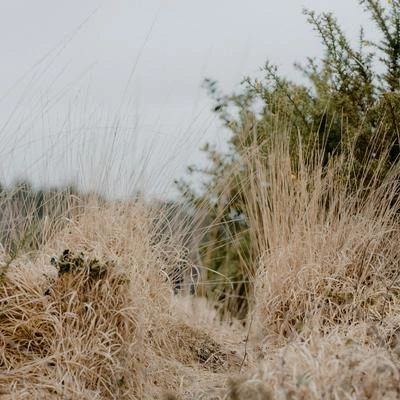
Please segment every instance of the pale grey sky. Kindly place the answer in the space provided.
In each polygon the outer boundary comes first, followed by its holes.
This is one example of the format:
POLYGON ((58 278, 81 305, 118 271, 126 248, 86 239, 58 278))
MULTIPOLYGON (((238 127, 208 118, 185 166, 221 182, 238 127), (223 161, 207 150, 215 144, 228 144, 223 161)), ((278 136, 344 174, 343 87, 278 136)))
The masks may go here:
POLYGON ((102 189, 121 195, 127 194, 138 180, 154 193, 171 192, 168 182, 183 174, 186 165, 201 159, 197 148, 207 140, 223 146, 225 138, 218 128, 218 121, 210 111, 211 103, 201 85, 205 77, 217 79, 228 93, 236 89, 244 75, 255 75, 267 59, 280 66, 281 72, 295 79, 293 62, 322 54, 319 40, 301 13, 304 6, 320 11, 329 10, 335 13, 348 34, 355 38, 362 23, 373 35, 375 31, 356 0, 142 0, 71 0, 65 1, 43 0, 0 0, 0 49, 2 56, 0 69, 0 180, 9 182, 14 179, 25 177, 37 184, 54 184, 76 180, 85 188, 102 189), (141 175, 141 166, 146 164, 146 171, 141 175))

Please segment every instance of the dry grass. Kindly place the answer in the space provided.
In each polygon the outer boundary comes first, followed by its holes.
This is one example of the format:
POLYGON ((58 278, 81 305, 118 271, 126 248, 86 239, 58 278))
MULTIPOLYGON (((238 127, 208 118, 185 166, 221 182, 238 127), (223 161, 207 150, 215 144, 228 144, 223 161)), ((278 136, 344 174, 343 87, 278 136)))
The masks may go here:
MULTIPOLYGON (((257 238, 259 263, 255 283, 256 312, 260 323, 267 326, 270 333, 282 338, 309 330, 316 325, 321 331, 342 324, 350 325, 359 322, 382 322, 397 304, 400 277, 398 269, 400 254, 397 244, 400 238, 397 214, 399 207, 397 176, 393 175, 366 194, 361 189, 355 193, 349 192, 347 179, 341 175, 343 167, 333 164, 325 171, 318 165, 290 167, 288 153, 279 148, 279 154, 271 152, 268 169, 260 172, 271 178, 271 186, 275 189, 255 188, 250 193, 251 200, 250 225, 253 230, 253 237, 257 238)), ((257 185, 260 181, 255 179, 252 184, 257 185)))
POLYGON ((399 172, 395 168, 382 183, 376 178, 362 180, 357 190, 350 190, 350 177, 345 174, 352 160, 337 159, 324 168, 316 155, 310 160, 303 160, 301 152, 296 164, 290 158, 288 141, 281 136, 271 141, 265 154, 260 153, 260 147, 251 149, 244 157, 250 171, 245 190, 250 229, 258 262, 254 279, 252 346, 252 361, 260 369, 246 378, 231 380, 228 398, 233 399, 362 399, 399 398, 400 372, 398 317, 400 311, 399 230, 399 172))
POLYGON ((160 238, 154 227, 160 213, 139 202, 102 202, 86 199, 84 205, 57 216, 36 249, 10 256, 5 245, 1 253, 1 262, 9 267, 0 284, 0 398, 9 399, 225 399, 229 400, 284 399, 395 399, 400 397, 400 313, 398 195, 398 173, 394 170, 383 183, 362 183, 356 192, 349 191, 349 177, 344 175, 343 159, 322 167, 318 157, 293 164, 290 160, 288 142, 282 139, 271 141, 266 155, 253 147, 241 160, 249 169, 243 188, 256 264, 248 269, 254 271, 250 314, 247 327, 220 321, 216 310, 203 298, 175 295, 165 274, 174 258, 167 256, 179 250, 174 238, 160 238), (49 262, 52 256, 59 256, 53 265, 49 262))
MULTIPOLYGON (((219 376, 219 382, 225 372, 240 364, 240 359, 233 346, 223 342, 220 330, 216 336, 212 332, 218 325, 213 312, 200 302, 196 305, 194 299, 182 298, 182 302, 177 302, 171 287, 160 270, 162 259, 152 244, 152 214, 146 207, 139 204, 116 203, 100 206, 95 201, 88 202, 83 212, 72 220, 38 251, 19 256, 10 263, 7 273, 0 285, 1 310, 0 319, 0 378, 1 398, 62 398, 68 399, 122 398, 132 399, 159 398, 168 388, 185 397, 210 381, 210 376, 219 376), (49 264, 52 255, 58 255, 56 265, 49 264), (193 323, 194 312, 200 317, 197 323, 193 323)), ((3 262, 7 263, 7 254, 3 253, 3 262)))

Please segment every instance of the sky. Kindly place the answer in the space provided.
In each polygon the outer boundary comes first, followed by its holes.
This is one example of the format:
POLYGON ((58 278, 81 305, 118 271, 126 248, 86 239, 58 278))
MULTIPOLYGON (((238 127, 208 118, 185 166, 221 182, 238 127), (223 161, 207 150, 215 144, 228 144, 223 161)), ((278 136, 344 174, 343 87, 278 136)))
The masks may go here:
POLYGON ((302 10, 305 6, 319 12, 333 11, 347 34, 355 39, 362 24, 371 38, 377 32, 356 0, 141 0, 70 0, 66 1, 42 0, 0 0, 0 48, 2 61, 0 65, 0 182, 11 183, 16 180, 27 179, 37 186, 75 183, 84 190, 99 190, 115 197, 127 196, 137 190, 145 190, 158 197, 174 196, 173 180, 183 176, 187 165, 205 162, 198 148, 207 141, 223 149, 228 136, 211 110, 212 104, 201 84, 205 78, 216 79, 227 94, 240 89, 240 83, 244 76, 256 76, 267 59, 276 64, 284 75, 292 79, 300 79, 292 63, 304 61, 307 56, 319 57, 322 51, 319 39, 306 22, 302 10))

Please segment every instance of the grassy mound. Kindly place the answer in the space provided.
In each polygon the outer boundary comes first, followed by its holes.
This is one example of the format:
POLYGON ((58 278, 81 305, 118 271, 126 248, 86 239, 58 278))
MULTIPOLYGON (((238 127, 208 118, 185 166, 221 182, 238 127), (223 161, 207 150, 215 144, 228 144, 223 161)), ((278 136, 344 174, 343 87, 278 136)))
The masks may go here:
POLYGON ((204 304, 199 305, 204 316, 197 312, 198 320, 194 323, 193 299, 177 299, 170 284, 161 271, 160 258, 151 242, 151 216, 147 209, 137 204, 113 204, 99 206, 94 203, 87 207, 84 212, 54 236, 52 241, 35 253, 21 255, 12 261, 0 284, 0 345, 2 349, 0 357, 0 385, 2 398, 51 399, 55 398, 76 399, 129 399, 160 398, 168 389, 186 396, 205 386, 216 375, 221 379, 224 373, 240 364, 240 359, 235 350, 212 332, 218 325, 212 313, 207 314, 204 304), (186 301, 188 306, 184 309, 181 305, 186 301))

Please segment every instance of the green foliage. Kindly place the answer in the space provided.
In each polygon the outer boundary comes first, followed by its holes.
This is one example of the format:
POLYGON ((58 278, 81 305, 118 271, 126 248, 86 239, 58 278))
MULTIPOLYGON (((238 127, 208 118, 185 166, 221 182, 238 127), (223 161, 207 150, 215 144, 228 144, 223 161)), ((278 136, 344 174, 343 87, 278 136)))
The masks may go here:
MULTIPOLYGON (((255 261, 258 255, 252 245, 248 234, 244 197, 248 171, 237 162, 253 147, 266 148, 272 132, 289 132, 293 161, 298 157, 298 146, 302 146, 303 154, 320 154, 325 165, 333 157, 342 157, 349 160, 342 173, 350 177, 355 189, 359 186, 361 180, 368 186, 367 180, 377 176, 381 179, 398 162, 400 147, 400 2, 395 0, 386 5, 376 0, 359 0, 360 5, 375 23, 381 36, 377 43, 368 40, 362 27, 357 45, 348 39, 336 18, 330 13, 317 14, 305 8, 304 13, 308 22, 320 38, 324 51, 323 57, 319 60, 308 58, 304 65, 294 65, 306 78, 306 84, 293 82, 280 75, 278 69, 268 61, 262 70, 263 79, 245 78, 242 92, 222 96, 216 82, 208 79, 204 83, 215 103, 214 110, 219 116, 224 127, 230 131, 229 147, 226 153, 221 154, 208 144, 203 148, 211 164, 206 168, 191 167, 190 173, 199 175, 204 185, 198 193, 185 181, 179 182, 179 187, 188 202, 198 208, 206 208, 212 225, 203 241, 202 252, 203 263, 210 269, 209 278, 215 278, 215 274, 222 274, 232 281, 241 281, 242 283, 227 285, 216 284, 209 290, 222 300, 228 296, 245 295, 249 289, 247 282, 255 272, 255 261)), ((235 301, 230 310, 243 306, 235 301)))

